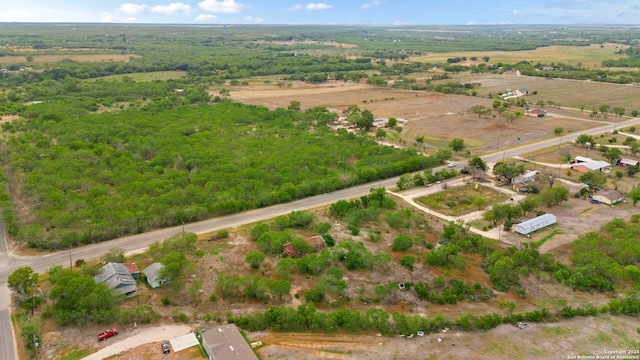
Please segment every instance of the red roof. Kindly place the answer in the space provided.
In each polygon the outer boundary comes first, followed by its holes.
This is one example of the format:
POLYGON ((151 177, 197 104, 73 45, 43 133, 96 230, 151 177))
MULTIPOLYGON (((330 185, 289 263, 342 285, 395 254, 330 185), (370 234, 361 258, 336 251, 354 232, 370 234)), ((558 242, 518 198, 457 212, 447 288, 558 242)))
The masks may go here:
POLYGON ((131 263, 129 264, 125 264, 125 265, 128 269, 130 274, 140 273, 140 271, 135 263, 131 263))

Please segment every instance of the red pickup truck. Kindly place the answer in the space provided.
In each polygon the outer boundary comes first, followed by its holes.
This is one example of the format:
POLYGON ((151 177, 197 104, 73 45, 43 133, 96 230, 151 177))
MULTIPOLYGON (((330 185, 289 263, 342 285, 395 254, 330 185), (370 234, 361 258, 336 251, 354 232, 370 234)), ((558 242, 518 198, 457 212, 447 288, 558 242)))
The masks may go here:
POLYGON ((105 340, 116 335, 118 335, 118 330, 115 328, 111 328, 113 329, 107 329, 102 332, 98 334, 98 340, 101 341, 105 340))

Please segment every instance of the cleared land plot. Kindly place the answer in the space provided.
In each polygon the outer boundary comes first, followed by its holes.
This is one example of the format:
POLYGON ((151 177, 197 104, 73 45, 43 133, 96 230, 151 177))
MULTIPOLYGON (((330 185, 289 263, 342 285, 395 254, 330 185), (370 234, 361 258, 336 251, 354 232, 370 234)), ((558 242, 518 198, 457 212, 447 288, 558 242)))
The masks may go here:
POLYGON ((424 206, 428 206, 433 210, 451 216, 459 216, 479 210, 488 204, 493 204, 500 203, 509 199, 508 195, 491 189, 485 186, 477 186, 474 184, 468 184, 463 186, 449 188, 441 192, 435 194, 417 198, 416 201, 424 206), (473 202, 483 198, 483 203, 478 210, 479 205, 473 202))
POLYGON ((158 80, 163 81, 171 80, 181 78, 185 76, 187 72, 181 71, 160 71, 158 72, 141 73, 127 74, 121 74, 89 79, 85 80, 88 81, 104 80, 109 81, 122 81, 123 77, 128 77, 138 82, 146 82, 158 80))
POLYGON ((311 334, 289 333, 249 334, 249 338, 253 340, 262 339, 266 345, 257 351, 263 360, 324 359, 378 360, 419 358, 424 359, 565 359, 569 356, 588 355, 605 355, 604 349, 639 349, 640 343, 637 339, 637 319, 623 316, 614 317, 606 315, 596 317, 576 318, 556 323, 529 324, 526 328, 521 330, 509 324, 502 325, 489 331, 436 333, 410 339, 394 337, 377 337, 372 335, 311 334))
POLYGON ((534 64, 538 62, 547 64, 552 63, 565 63, 575 65, 579 63, 586 67, 601 67, 601 61, 625 57, 625 55, 617 54, 616 52, 627 47, 619 44, 606 44, 602 46, 599 44, 594 44, 589 46, 555 46, 541 47, 534 50, 514 51, 469 51, 438 53, 432 53, 424 56, 412 57, 411 61, 430 62, 445 62, 448 58, 465 57, 468 59, 475 56, 479 60, 474 62, 469 60, 462 64, 478 64, 483 63, 482 58, 486 56, 490 57, 489 64, 494 64, 500 62, 513 64, 524 60, 534 64))
MULTIPOLYGON (((598 109, 600 105, 620 106, 625 108, 628 115, 632 110, 640 110, 640 86, 625 85, 566 79, 549 79, 540 77, 518 76, 512 73, 501 75, 485 75, 477 76, 465 75, 455 80, 468 83, 478 83, 482 85, 477 88, 478 96, 484 96, 506 92, 506 89, 528 88, 531 93, 537 90, 537 95, 531 95, 524 98, 531 104, 541 100, 546 102, 550 100, 561 106, 579 109, 584 106, 584 112, 587 117, 593 108, 598 109)), ((621 118, 609 114, 607 121, 617 121, 621 118)), ((600 116, 599 120, 603 120, 600 116)))
MULTIPOLYGON (((427 140, 432 139, 437 143, 456 137, 463 138, 472 148, 474 154, 513 146, 554 136, 554 127, 561 127, 566 131, 577 131, 601 125, 603 123, 591 121, 587 112, 553 109, 563 117, 550 117, 540 118, 524 116, 511 123, 499 118, 483 118, 471 113, 470 107, 481 104, 491 108, 492 100, 487 98, 402 90, 351 83, 333 82, 320 85, 313 85, 295 82, 292 87, 281 89, 274 85, 265 84, 231 87, 231 98, 236 101, 273 108, 280 107, 285 108, 294 100, 300 101, 303 109, 318 106, 324 106, 339 112, 351 105, 358 105, 362 110, 368 109, 377 117, 392 117, 408 119, 408 122, 399 136, 412 144, 416 137, 424 135, 427 140)), ((499 83, 492 85, 504 88, 505 84, 499 83)))
MULTIPOLYGON (((29 63, 37 64, 56 63, 65 60, 70 60, 80 62, 129 62, 131 58, 141 57, 139 55, 129 54, 67 54, 65 55, 31 55, 34 59, 29 63)), ((15 64, 27 64, 26 58, 27 54, 23 57, 10 56, 0 57, 0 64, 4 65, 15 64)))

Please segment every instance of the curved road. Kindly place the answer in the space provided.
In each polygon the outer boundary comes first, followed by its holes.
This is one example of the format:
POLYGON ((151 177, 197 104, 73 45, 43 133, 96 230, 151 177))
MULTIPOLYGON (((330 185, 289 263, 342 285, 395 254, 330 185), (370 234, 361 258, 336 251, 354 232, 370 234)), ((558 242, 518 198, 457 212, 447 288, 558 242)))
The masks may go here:
MULTIPOLYGON (((38 256, 12 256, 6 245, 4 224, 0 225, 0 297, 0 360, 17 360, 15 349, 13 335, 9 314, 9 293, 6 285, 8 276, 18 267, 27 266, 39 273, 44 272, 53 265, 68 265, 79 259, 88 260, 98 258, 112 248, 121 248, 128 252, 133 252, 143 250, 154 242, 163 240, 179 232, 184 231, 200 234, 265 220, 295 211, 311 209, 332 204, 339 200, 356 198, 368 194, 372 187, 394 188, 400 177, 384 180, 312 197, 288 203, 212 219, 190 224, 153 231, 86 246, 67 251, 38 256)), ((527 153, 573 141, 581 134, 594 135, 606 132, 611 132, 615 129, 640 124, 640 118, 633 118, 623 122, 590 129, 535 143, 521 145, 517 147, 482 156, 484 162, 497 162, 504 158, 522 155, 527 153)), ((466 162, 460 162, 458 167, 466 166, 466 162)))

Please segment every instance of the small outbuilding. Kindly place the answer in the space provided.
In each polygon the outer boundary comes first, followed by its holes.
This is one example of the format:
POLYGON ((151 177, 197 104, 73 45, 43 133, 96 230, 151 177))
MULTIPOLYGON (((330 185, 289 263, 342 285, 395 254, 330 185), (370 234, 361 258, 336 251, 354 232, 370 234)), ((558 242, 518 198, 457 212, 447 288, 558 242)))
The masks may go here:
POLYGON ((592 199, 596 200, 602 203, 609 205, 613 205, 619 202, 623 201, 624 197, 621 193, 615 190, 601 190, 596 192, 596 193, 592 195, 592 199))
POLYGON ((528 235, 533 232, 556 223, 558 218, 552 214, 544 214, 542 215, 520 223, 515 226, 515 231, 519 233, 524 235, 528 235))
POLYGON ((150 265, 142 271, 146 277, 148 282, 152 288, 156 288, 169 281, 160 275, 164 265, 158 262, 157 262, 150 265))

